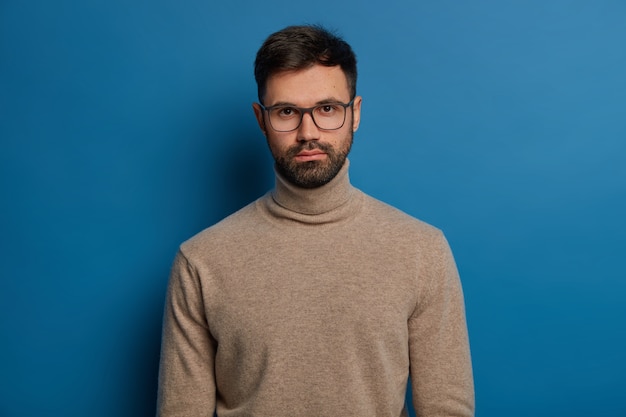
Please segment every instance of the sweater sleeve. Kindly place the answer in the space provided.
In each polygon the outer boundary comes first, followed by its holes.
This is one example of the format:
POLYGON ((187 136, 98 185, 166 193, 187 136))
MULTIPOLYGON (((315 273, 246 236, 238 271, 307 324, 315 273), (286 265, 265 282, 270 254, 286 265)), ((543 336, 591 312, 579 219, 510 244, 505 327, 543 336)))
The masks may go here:
POLYGON ((455 262, 445 237, 439 232, 431 248, 427 248, 421 261, 417 307, 409 320, 410 371, 411 375, 413 402, 417 417, 474 417, 474 387, 462 289, 455 262))
POLYGON ((199 279, 197 272, 180 251, 174 260, 167 292, 164 315, 158 388, 157 417, 200 417, 213 416, 215 408, 215 391, 214 362, 216 343, 210 333, 206 318, 199 279))

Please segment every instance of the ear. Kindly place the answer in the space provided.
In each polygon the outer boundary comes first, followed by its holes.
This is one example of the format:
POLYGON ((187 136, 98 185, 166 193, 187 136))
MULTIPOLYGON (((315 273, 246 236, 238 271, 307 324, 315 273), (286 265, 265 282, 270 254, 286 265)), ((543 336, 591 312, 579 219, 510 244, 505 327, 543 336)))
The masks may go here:
POLYGON ((266 136, 266 129, 264 117, 264 112, 261 106, 257 103, 253 103, 252 105, 258 125, 264 136, 266 136))
POLYGON ((361 111, 362 97, 360 96, 356 96, 354 100, 352 108, 353 108, 353 119, 352 124, 353 124, 352 128, 353 132, 357 132, 360 122, 361 111))

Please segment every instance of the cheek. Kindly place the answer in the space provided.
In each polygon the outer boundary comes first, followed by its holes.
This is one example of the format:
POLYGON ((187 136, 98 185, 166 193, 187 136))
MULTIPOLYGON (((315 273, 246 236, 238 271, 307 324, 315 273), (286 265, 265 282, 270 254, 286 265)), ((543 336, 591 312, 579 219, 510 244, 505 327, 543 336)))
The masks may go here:
POLYGON ((274 133, 268 133, 266 139, 269 147, 273 155, 279 155, 284 153, 288 149, 289 145, 289 139, 281 135, 277 135, 274 133))

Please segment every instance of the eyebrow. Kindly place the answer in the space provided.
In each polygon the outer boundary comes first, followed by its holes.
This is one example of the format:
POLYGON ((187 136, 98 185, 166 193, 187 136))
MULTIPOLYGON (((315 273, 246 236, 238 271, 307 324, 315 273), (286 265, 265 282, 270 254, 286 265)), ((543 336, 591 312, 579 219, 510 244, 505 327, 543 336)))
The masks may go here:
MULTIPOLYGON (((333 97, 331 97, 319 101, 315 103, 313 107, 316 107, 320 105, 336 103, 342 103, 344 102, 340 100, 333 97)), ((295 104, 290 102, 283 101, 280 101, 267 107, 283 106, 296 107, 300 107, 295 104)))

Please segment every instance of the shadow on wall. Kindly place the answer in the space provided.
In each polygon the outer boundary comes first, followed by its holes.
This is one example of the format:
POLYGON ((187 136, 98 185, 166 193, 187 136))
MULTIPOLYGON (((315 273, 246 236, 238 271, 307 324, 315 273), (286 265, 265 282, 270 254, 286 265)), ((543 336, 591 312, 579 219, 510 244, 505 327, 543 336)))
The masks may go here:
MULTIPOLYGON (((133 343, 130 347, 131 351, 128 357, 127 369, 130 371, 126 373, 128 379, 120 384, 127 388, 121 395, 127 404, 122 408, 126 411, 128 416, 140 416, 153 417, 156 413, 156 403, 161 334, 162 314, 164 296, 155 296, 150 298, 150 302, 144 304, 144 309, 140 311, 141 317, 131 330, 133 343)), ((156 282, 164 282, 161 276, 156 282)))
POLYGON ((231 214, 260 197, 272 188, 274 179, 273 168, 274 163, 264 138, 254 122, 247 123, 242 126, 240 119, 227 124, 231 130, 221 138, 225 144, 215 159, 213 164, 209 164, 210 168, 208 181, 211 185, 211 189, 216 190, 206 203, 217 215, 218 220, 231 214), (231 129, 239 123, 240 127, 231 129))

